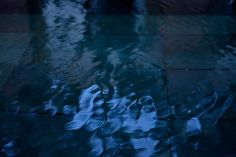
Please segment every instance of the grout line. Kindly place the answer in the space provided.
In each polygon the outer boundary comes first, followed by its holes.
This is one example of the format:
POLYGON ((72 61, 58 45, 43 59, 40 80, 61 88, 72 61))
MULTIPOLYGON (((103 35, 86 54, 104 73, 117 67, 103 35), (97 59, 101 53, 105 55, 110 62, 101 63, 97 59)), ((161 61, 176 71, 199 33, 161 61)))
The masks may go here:
POLYGON ((45 112, 38 112, 24 111, 10 110, 0 110, 0 113, 11 113, 17 115, 18 114, 22 114, 20 115, 24 114, 28 115, 29 114, 33 114, 41 116, 53 116, 51 117, 56 116, 74 116, 74 114, 66 114, 59 112, 58 112, 53 115, 49 114, 51 113, 45 112))
MULTIPOLYGON (((162 52, 163 54, 163 61, 162 61, 164 65, 163 69, 164 73, 163 76, 164 74, 164 87, 165 99, 167 103, 166 105, 168 106, 169 104, 169 95, 168 80, 169 82, 168 75, 168 65, 166 61, 166 54, 163 48, 162 52)), ((168 116, 168 118, 159 118, 157 119, 164 120, 168 121, 168 138, 171 138, 171 128, 170 124, 171 116, 168 116)), ((173 156, 172 155, 172 146, 170 143, 168 146, 169 151, 168 149, 169 153, 168 151, 169 157, 173 156)))
MULTIPOLYGON (((170 121, 173 120, 188 120, 192 117, 187 118, 189 117, 184 117, 180 118, 170 117, 170 118, 157 118, 160 120, 168 120, 169 119, 170 121)), ((227 118, 229 119, 225 118, 219 118, 218 121, 236 121, 236 118, 227 118)), ((210 121, 214 119, 207 119, 201 118, 199 119, 200 121, 203 120, 210 121)))
MULTIPOLYGON (((88 32, 83 32, 85 33, 81 33, 79 34, 83 34, 83 35, 91 37, 96 36, 139 36, 150 37, 148 36, 152 37, 167 36, 182 36, 180 37, 187 36, 200 36, 197 34, 161 34, 157 32, 144 33, 140 33, 132 32, 134 33, 125 32, 127 33, 115 32, 109 32, 93 33, 95 34, 88 32)), ((12 33, 34 33, 38 31, 12 31, 6 32, 0 31, 0 33, 4 34, 7 33, 5 34, 12 33)), ((227 35, 236 36, 236 34, 205 34, 205 36, 220 36, 227 35)))
MULTIPOLYGON (((148 36, 152 37, 169 36, 181 36, 179 37, 188 36, 200 36, 197 34, 161 34, 157 32, 147 33, 138 33, 134 32, 130 33, 128 32, 124 33, 118 32, 109 32, 93 33, 95 34, 88 32, 83 32, 85 33, 80 33, 82 34, 90 37, 97 36, 135 36, 133 37, 137 36, 141 36, 139 37, 145 36, 143 37, 147 36, 148 38, 148 36)), ((230 34, 205 34, 205 36, 220 36, 218 37, 225 35, 232 35, 230 34)), ((234 35, 232 36, 236 36, 236 34, 234 35)))
POLYGON ((235 68, 177 68, 167 67, 167 70, 180 71, 227 71, 236 70, 236 66, 235 68))
MULTIPOLYGON (((166 33, 162 34, 158 32, 141 33, 131 32, 133 33, 125 32, 127 33, 115 32, 102 32, 94 33, 94 34, 89 32, 85 32, 80 34, 91 36, 99 35, 102 36, 128 36, 126 35, 131 36, 158 36, 158 37, 161 36, 172 36, 176 37, 181 36, 179 37, 188 36, 200 36, 200 34, 179 34, 181 33, 177 34, 168 34, 166 33)), ((206 34, 203 36, 215 36, 213 37, 217 36, 221 37, 222 36, 229 35, 236 36, 236 34, 232 34, 228 33, 229 34, 225 33, 227 34, 214 33, 216 34, 206 34)))

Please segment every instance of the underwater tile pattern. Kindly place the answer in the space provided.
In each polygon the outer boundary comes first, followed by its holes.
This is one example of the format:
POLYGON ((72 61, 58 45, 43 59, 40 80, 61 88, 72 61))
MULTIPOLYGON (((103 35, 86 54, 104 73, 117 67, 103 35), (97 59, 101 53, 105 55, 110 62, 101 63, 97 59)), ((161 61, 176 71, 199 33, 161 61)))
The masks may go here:
POLYGON ((179 16, 115 15, 97 15, 99 16, 81 14, 77 7, 72 6, 69 13, 66 7, 59 11, 53 5, 48 7, 54 7, 54 12, 49 12, 47 6, 43 11, 43 16, 29 16, 27 21, 11 14, 12 18, 5 16, 8 21, 0 24, 0 38, 0 152, 0 156, 50 156, 105 156, 124 157, 129 156, 150 157, 229 156, 234 156, 236 153, 234 144, 235 138, 236 103, 235 99, 236 67, 235 61, 236 45, 234 17, 230 16, 179 16), (17 28, 15 24, 21 25, 17 28))
POLYGON ((168 67, 174 69, 189 69, 196 70, 217 69, 222 70, 235 69, 235 43, 227 42, 226 41, 231 39, 235 40, 235 36, 233 34, 230 38, 226 35, 208 35, 180 36, 182 35, 176 36, 171 36, 169 35, 164 37, 164 41, 165 61, 168 67), (230 56, 225 55, 227 52, 230 56), (168 44, 172 42, 174 44, 168 44))
POLYGON ((234 88, 235 76, 235 70, 196 70, 198 71, 190 70, 192 71, 184 70, 172 70, 174 69, 168 71, 168 89, 169 103, 173 108, 175 117, 184 118, 199 117, 197 118, 204 119, 235 118, 235 114, 229 114, 235 110, 235 102, 234 98, 235 92, 234 88))
POLYGON ((187 120, 173 120, 170 125, 171 129, 171 134, 170 143, 173 145, 171 155, 174 156, 179 156, 183 157, 192 156, 196 157, 201 156, 235 156, 235 145, 233 144, 235 140, 235 121, 221 121, 216 124, 211 120, 198 120, 195 118, 187 120))

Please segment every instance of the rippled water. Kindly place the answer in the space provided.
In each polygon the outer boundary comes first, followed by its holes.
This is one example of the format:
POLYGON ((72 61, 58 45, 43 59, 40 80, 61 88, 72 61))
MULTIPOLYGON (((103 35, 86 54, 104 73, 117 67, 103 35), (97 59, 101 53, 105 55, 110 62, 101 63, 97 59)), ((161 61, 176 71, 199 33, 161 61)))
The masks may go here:
MULTIPOLYGON (((195 1, 191 3, 183 0, 176 5, 177 1, 172 0, 160 1, 156 4, 148 0, 145 7, 144 1, 138 0, 129 4, 122 1, 118 4, 104 1, 92 1, 85 5, 82 1, 49 1, 42 6, 42 15, 33 15, 27 16, 30 32, 6 33, 1 33, 5 38, 1 37, 2 56, 0 60, 0 77, 4 76, 11 71, 8 77, 0 88, 0 147, 2 156, 112 156, 116 157, 131 156, 143 157, 156 156, 160 157, 219 156, 235 156, 236 152, 235 141, 236 106, 235 101, 236 65, 236 23, 235 18, 230 8, 230 2, 213 3, 209 1, 195 1), (4 53, 13 50, 19 51, 23 49, 17 46, 29 41, 17 64, 10 70, 17 56, 13 54, 10 58, 4 53), (10 43, 12 37, 17 39, 10 43)), ((3 19, 20 19, 14 15, 1 15, 3 19)))

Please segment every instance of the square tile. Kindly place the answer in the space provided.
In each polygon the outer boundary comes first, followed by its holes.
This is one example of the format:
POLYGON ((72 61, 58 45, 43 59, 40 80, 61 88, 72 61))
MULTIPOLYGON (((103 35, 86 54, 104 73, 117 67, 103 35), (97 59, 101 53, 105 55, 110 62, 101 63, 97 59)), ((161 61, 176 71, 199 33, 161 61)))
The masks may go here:
POLYGON ((201 119, 209 119, 216 120, 222 118, 230 119, 235 117, 235 75, 235 70, 222 71, 216 70, 204 71, 195 71, 173 70, 168 70, 167 74, 168 82, 168 97, 170 105, 173 107, 173 116, 180 118, 188 118, 194 116, 198 117, 201 119))
POLYGON ((166 35, 162 37, 163 43, 163 49, 164 53, 165 61, 168 67, 168 68, 179 69, 236 69, 236 65, 235 63, 236 59, 235 56, 236 48, 235 44, 233 44, 236 40, 235 38, 229 39, 227 35, 170 35, 166 35))
POLYGON ((235 140, 235 121, 219 121, 216 123, 210 120, 199 120, 195 118, 185 120, 172 120, 170 123, 170 130, 171 134, 170 143, 172 143, 172 156, 181 156, 185 157, 192 156, 196 157, 205 156, 229 156, 235 154, 235 145, 233 144, 235 140))
POLYGON ((236 69, 235 61, 235 57, 236 47, 234 43, 236 42, 235 35, 236 34, 235 27, 236 22, 234 18, 229 16, 165 16, 161 16, 159 24, 159 33, 161 36, 161 42, 165 59, 165 62, 169 68, 178 69, 210 69, 214 68, 219 69, 236 69))
POLYGON ((213 15, 215 16, 209 15, 164 15, 160 16, 156 16, 159 18, 158 24, 159 32, 162 35, 174 35, 193 36, 195 35, 198 36, 224 35, 228 35, 230 34, 234 35, 236 34, 235 29, 235 22, 236 22, 233 16, 219 15, 213 15))
POLYGON ((0 66, 1 64, 0 71, 0 91, 1 91, 3 86, 9 78, 14 68, 19 62, 27 48, 31 40, 31 38, 29 34, 25 34, 19 33, 20 34, 14 33, 0 33, 0 66))
POLYGON ((1 47, 0 55, 1 55, 0 59, 0 63, 5 63, 17 65, 18 63, 21 58, 23 54, 26 50, 31 40, 32 34, 24 33, 0 33, 0 49, 1 47))
POLYGON ((89 15, 87 20, 89 25, 89 33, 100 35, 110 35, 114 34, 118 35, 121 34, 129 36, 130 35, 148 35, 152 36, 158 33, 158 25, 159 17, 157 16, 151 16, 143 15, 139 14, 141 15, 101 15, 97 16, 89 15))
POLYGON ((11 64, 8 64, 0 63, 0 93, 1 91, 1 90, 6 82, 9 78, 10 77, 12 72, 14 68, 15 67, 11 64))

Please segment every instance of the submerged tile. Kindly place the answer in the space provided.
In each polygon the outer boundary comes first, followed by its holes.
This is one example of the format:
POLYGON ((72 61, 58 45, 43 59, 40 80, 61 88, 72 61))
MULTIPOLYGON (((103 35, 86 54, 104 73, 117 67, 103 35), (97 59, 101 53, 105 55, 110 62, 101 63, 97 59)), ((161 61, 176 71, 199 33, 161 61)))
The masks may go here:
MULTIPOLYGON (((36 18, 29 19, 30 31, 35 31, 35 36, 28 47, 31 38, 26 34, 12 34, 2 33, 1 39, 0 76, 1 102, 0 107, 2 120, 0 139, 1 155, 18 154, 29 154, 37 156, 67 156, 69 152, 71 155, 94 156, 159 156, 163 157, 176 156, 189 156, 189 152, 196 151, 196 156, 216 155, 214 150, 219 148, 220 142, 225 141, 226 146, 232 143, 225 130, 231 130, 231 124, 222 129, 221 125, 222 120, 232 120, 235 116, 235 83, 236 78, 235 49, 233 26, 226 26, 231 17, 185 16, 164 16, 160 17, 152 16, 88 16, 77 14, 79 10, 77 6, 70 12, 62 11, 63 15, 56 12, 45 12, 38 24, 36 18), (217 20, 217 25, 213 26, 217 20), (222 134, 217 133, 222 130, 222 134)), ((28 26, 27 21, 22 28, 3 26, 3 31, 28 32, 28 26)), ((234 146, 215 151, 222 155, 234 155, 234 146)), ((24 23, 25 20, 9 18, 10 23, 24 23)), ((229 135, 235 136, 230 131, 229 135)))
POLYGON ((236 48, 235 41, 235 36, 229 37, 225 35, 215 35, 211 36, 207 35, 198 35, 186 36, 182 35, 176 36, 169 35, 163 37, 163 49, 166 63, 169 68, 178 69, 236 69, 235 58, 236 48))
POLYGON ((0 25, 0 32, 3 33, 24 33, 31 32, 30 16, 28 15, 14 15, 16 14, 11 15, 7 15, 1 14, 0 17, 1 20, 0 25))
POLYGON ((173 116, 175 117, 184 118, 197 117, 201 119, 209 119, 217 121, 219 119, 225 118, 228 119, 235 118, 235 70, 222 71, 218 70, 204 71, 193 71, 173 70, 169 70, 167 76, 168 74, 168 88, 169 102, 172 107, 173 105, 173 116))
POLYGON ((208 35, 226 35, 230 34, 235 35, 236 31, 235 30, 235 26, 236 20, 234 16, 218 15, 213 15, 215 16, 209 15, 168 15, 164 16, 157 16, 159 19, 158 26, 160 35, 183 35, 188 36, 195 35, 199 36, 208 35))
POLYGON ((0 92, 1 90, 8 79, 11 75, 12 71, 13 71, 14 67, 13 65, 9 64, 0 63, 0 92))
POLYGON ((236 69, 235 60, 235 40, 235 21, 235 17, 219 16, 169 16, 161 18, 161 25, 160 34, 162 35, 161 42, 165 59, 165 62, 169 68, 180 69, 209 69, 213 68, 220 69, 236 69))
POLYGON ((194 156, 198 157, 201 156, 229 156, 235 154, 235 145, 233 144, 235 140, 235 121, 220 121, 216 123, 210 120, 199 120, 196 118, 185 120, 171 120, 170 125, 170 133, 171 135, 170 140, 172 152, 171 151, 172 156, 179 156, 183 157, 194 156), (193 119, 196 119, 195 122, 193 122, 193 119), (191 128, 191 131, 188 129, 191 128))
POLYGON ((26 50, 31 40, 31 34, 25 33, 0 33, 0 47, 1 49, 0 53, 1 57, 0 59, 0 63, 7 63, 16 65, 19 61, 26 50))
POLYGON ((0 60, 1 68, 0 66, 1 71, 0 78, 1 82, 0 89, 1 92, 3 86, 5 83, 9 78, 14 68, 19 62, 27 48, 31 40, 31 38, 29 34, 24 34, 18 33, 20 34, 10 33, 0 33, 0 60))

